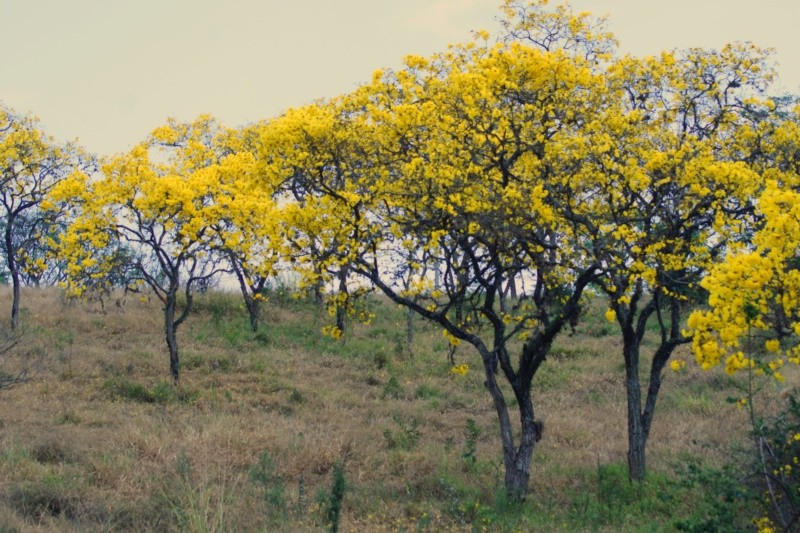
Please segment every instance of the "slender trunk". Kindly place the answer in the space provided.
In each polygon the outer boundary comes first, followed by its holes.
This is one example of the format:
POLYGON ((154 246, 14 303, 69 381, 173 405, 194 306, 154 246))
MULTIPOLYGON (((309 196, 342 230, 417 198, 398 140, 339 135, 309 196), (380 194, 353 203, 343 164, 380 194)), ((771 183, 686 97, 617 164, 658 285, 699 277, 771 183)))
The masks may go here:
POLYGON ((635 329, 632 318, 627 326, 623 327, 623 348, 626 370, 626 380, 628 427, 628 454, 629 476, 632 481, 643 481, 646 474, 646 449, 655 412, 655 408, 661 385, 661 376, 664 368, 674 350, 679 344, 687 342, 680 330, 681 317, 679 303, 673 300, 670 304, 670 324, 664 322, 657 300, 653 300, 643 308, 637 319, 635 329), (645 334, 647 321, 656 312, 661 330, 661 341, 651 360, 647 392, 644 398, 639 373, 641 342, 645 334))
POLYGON ((407 339, 406 337, 407 344, 407 348, 409 356, 413 357, 414 328, 414 311, 409 308, 407 314, 406 329, 407 339))
POLYGON ((313 296, 315 305, 320 306, 324 303, 323 289, 323 285, 321 281, 314 282, 313 291, 313 296))
POLYGON ((510 298, 514 301, 516 301, 518 297, 516 284, 515 277, 511 276, 508 281, 508 290, 510 298))
POLYGON ((20 292, 20 280, 18 271, 16 269, 11 270, 13 298, 12 299, 11 324, 12 333, 17 330, 19 323, 20 292))
POLYGON ((258 300, 251 295, 247 280, 243 271, 240 267, 236 256, 232 255, 230 257, 230 262, 239 283, 241 292, 249 315, 250 326, 253 333, 257 333, 259 324, 259 320, 260 308, 258 300))
MULTIPOLYGON (((344 305, 339 305, 336 310, 336 326, 342 333, 344 336, 346 325, 346 309, 344 305)), ((339 283, 339 294, 347 294, 347 266, 342 266, 338 273, 339 283)))
POLYGON ((646 470, 646 457, 645 452, 647 437, 643 423, 642 416, 641 389, 639 375, 639 343, 634 335, 624 335, 624 345, 623 349, 625 358, 626 370, 627 417, 628 427, 628 452, 627 456, 630 480, 643 482, 646 470))
POLYGON ((654 355, 651 365, 648 389, 642 416, 642 420, 645 444, 647 442, 655 411, 655 407, 658 397, 661 385, 661 374, 674 349, 677 344, 672 342, 667 342, 660 345, 654 355))
POLYGON ((164 309, 165 315, 165 331, 166 341, 169 353, 170 361, 170 371, 173 382, 176 384, 178 383, 180 367, 177 339, 176 333, 177 327, 175 323, 175 317, 177 302, 177 296, 175 292, 168 292, 166 300, 166 304, 164 309))
POLYGON ((15 258, 15 251, 13 246, 12 231, 14 222, 13 218, 9 218, 6 222, 6 226, 4 234, 4 240, 8 270, 11 276, 13 292, 11 314, 11 326, 12 332, 17 330, 19 323, 20 287, 20 279, 18 269, 15 258))
POLYGON ((512 469, 506 468, 505 483, 507 491, 512 500, 521 501, 525 499, 530 477, 530 467, 536 443, 540 440, 539 426, 535 423, 534 414, 530 393, 530 388, 522 385, 523 390, 514 390, 519 404, 521 429, 520 444, 517 450, 512 469))

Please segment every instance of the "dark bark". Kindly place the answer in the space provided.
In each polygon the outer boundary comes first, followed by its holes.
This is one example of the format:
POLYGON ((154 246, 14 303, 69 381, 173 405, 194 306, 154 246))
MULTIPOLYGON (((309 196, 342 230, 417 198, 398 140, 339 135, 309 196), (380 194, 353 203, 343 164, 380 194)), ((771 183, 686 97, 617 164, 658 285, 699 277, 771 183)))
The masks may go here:
POLYGON ((681 311, 679 303, 673 300, 669 302, 670 320, 669 325, 663 319, 658 299, 653 299, 641 311, 636 317, 636 300, 627 310, 622 310, 623 352, 626 369, 626 385, 628 432, 628 462, 630 479, 639 482, 644 480, 647 471, 646 464, 646 448, 655 413, 655 409, 662 382, 662 372, 676 347, 688 341, 680 332, 681 311), (642 386, 639 374, 641 343, 645 333, 648 320, 654 315, 657 317, 661 334, 661 341, 653 356, 647 386, 647 394, 643 402, 642 386), (637 321, 634 328, 634 316, 637 321))
MULTIPOLYGON (((462 328, 460 322, 451 320, 449 311, 456 311, 462 300, 451 301, 451 305, 439 310, 430 310, 413 298, 403 296, 381 278, 379 266, 375 263, 355 263, 355 272, 366 277, 391 300, 412 310, 423 317, 442 326, 450 334, 476 348, 481 357, 485 376, 485 385, 491 397, 498 419, 505 471, 504 482, 506 492, 511 499, 519 501, 525 498, 530 478, 531 461, 537 442, 541 439, 543 426, 535 417, 531 393, 533 378, 549 352, 555 338, 569 322, 570 317, 576 312, 583 290, 595 279, 597 267, 592 264, 581 273, 569 291, 569 297, 563 305, 551 307, 547 298, 541 297, 542 304, 556 312, 551 316, 540 307, 540 327, 523 345, 517 369, 512 362, 508 350, 509 335, 501 314, 497 312, 498 299, 502 293, 501 276, 488 277, 475 267, 474 279, 486 289, 481 306, 474 310, 484 317, 491 325, 493 336, 491 351, 479 335, 462 328), (519 444, 515 445, 514 428, 506 401, 497 380, 499 370, 511 386, 519 409, 519 444)), ((480 262, 472 256, 472 263, 477 266, 480 262)), ((538 307, 540 301, 534 301, 538 307)))
POLYGON ((635 481, 643 481, 646 470, 646 459, 645 455, 646 437, 642 423, 641 390, 639 376, 639 349, 638 342, 634 339, 625 339, 625 343, 623 348, 625 361, 628 433, 628 451, 627 456, 630 478, 635 481))
POLYGON ((406 328, 406 337, 407 349, 409 356, 413 357, 414 328, 414 312, 412 309, 408 309, 407 313, 406 328))
POLYGON ((249 302, 246 301, 247 308, 249 313, 250 327, 253 334, 257 333, 259 328, 260 322, 259 318, 260 316, 260 303, 252 297, 248 297, 249 302))
MULTIPOLYGON (((336 309, 336 316, 335 318, 336 326, 344 336, 346 329, 346 317, 347 311, 345 305, 338 305, 336 309)), ((346 266, 342 266, 338 273, 339 285, 339 293, 342 294, 347 295, 348 292, 347 285, 348 270, 346 266)))
MULTIPOLYGON (((258 331, 260 320, 260 302, 254 295, 255 291, 248 284, 246 277, 239 264, 238 260, 235 256, 231 256, 230 261, 240 286, 241 291, 249 317, 250 326, 251 330, 255 335, 258 331)), ((254 287, 260 290, 262 287, 254 287)))
POLYGON ((12 288, 11 328, 12 332, 17 330, 19 323, 20 289, 20 278, 18 266, 16 260, 13 239, 13 234, 14 218, 12 214, 7 220, 4 235, 4 242, 6 254, 7 266, 11 276, 12 288))
POLYGON ((520 426, 521 430, 519 447, 515 446, 513 427, 505 399, 497 382, 494 362, 492 357, 485 348, 479 348, 483 359, 486 378, 485 385, 491 396, 498 417, 505 472, 504 483, 507 494, 512 500, 521 501, 525 499, 529 483, 531 461, 538 437, 537 426, 534 421, 534 413, 530 393, 530 382, 514 388, 519 405, 520 426))
POLYGON ((173 381, 176 385, 179 379, 180 365, 177 338, 177 327, 175 318, 177 303, 177 295, 175 291, 170 291, 167 295, 164 311, 165 315, 165 333, 168 349, 170 361, 170 373, 173 381))
POLYGON ((313 297, 315 305, 322 306, 324 302, 323 285, 321 281, 317 281, 313 286, 313 297))

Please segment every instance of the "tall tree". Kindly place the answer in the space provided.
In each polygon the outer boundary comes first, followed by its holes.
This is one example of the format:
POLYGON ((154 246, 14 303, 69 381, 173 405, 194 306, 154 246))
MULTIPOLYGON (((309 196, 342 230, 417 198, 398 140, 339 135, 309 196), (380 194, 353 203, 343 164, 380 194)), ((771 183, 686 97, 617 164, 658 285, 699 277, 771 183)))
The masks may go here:
POLYGON ((532 454, 544 428, 533 408, 532 383, 556 336, 576 316, 583 291, 596 277, 600 265, 576 256, 570 228, 551 204, 547 184, 571 180, 569 175, 554 175, 555 160, 569 155, 562 146, 582 134, 581 126, 602 108, 605 83, 593 60, 559 50, 549 51, 516 42, 489 45, 484 34, 476 41, 430 59, 410 57, 404 70, 376 74, 372 84, 340 99, 286 116, 298 133, 289 144, 293 152, 276 169, 314 191, 313 200, 286 215, 287 231, 300 243, 315 235, 334 245, 324 263, 333 272, 342 264, 393 300, 441 326, 451 344, 468 343, 475 348, 498 419, 505 467, 505 486, 511 498, 524 499, 528 487, 532 454), (504 305, 499 304, 509 279, 530 278, 534 291, 504 305), (442 268, 439 289, 428 273, 442 268), (518 425, 512 422, 513 403, 518 411, 518 425))

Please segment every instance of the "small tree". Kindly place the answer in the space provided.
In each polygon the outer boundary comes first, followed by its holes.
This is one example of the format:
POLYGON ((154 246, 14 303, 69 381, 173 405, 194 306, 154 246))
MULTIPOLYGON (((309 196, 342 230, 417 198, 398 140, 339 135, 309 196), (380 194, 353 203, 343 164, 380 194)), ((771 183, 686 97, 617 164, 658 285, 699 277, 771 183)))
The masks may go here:
POLYGON ((67 145, 60 146, 39 129, 35 118, 18 115, 9 109, 0 107, 0 213, 3 236, 0 252, 3 256, 12 287, 11 328, 15 331, 19 325, 20 289, 27 272, 35 281, 46 269, 47 265, 42 251, 46 249, 48 241, 58 229, 58 218, 49 211, 40 209, 40 204, 49 191, 63 180, 72 171, 88 165, 88 161, 75 146, 67 145))
POLYGON ((216 249, 225 258, 237 280, 248 312, 252 333, 258 332, 261 316, 261 310, 270 279, 274 279, 277 265, 282 257, 280 230, 280 209, 273 199, 275 193, 274 186, 261 175, 254 174, 255 160, 251 154, 254 142, 255 128, 249 128, 241 131, 220 131, 217 151, 228 156, 236 155, 243 161, 247 161, 247 169, 240 169, 235 173, 220 175, 221 181, 214 192, 214 201, 217 211, 213 216, 212 228, 217 234, 216 249))
POLYGON ((190 313, 195 290, 223 270, 221 259, 214 252, 219 246, 218 236, 211 226, 218 220, 219 207, 214 203, 215 193, 224 177, 246 171, 249 159, 234 155, 219 157, 214 144, 216 133, 213 122, 209 117, 201 117, 192 124, 181 124, 175 121, 155 130, 147 142, 137 146, 129 153, 112 158, 102 166, 102 175, 92 178, 82 173, 74 174, 53 191, 52 202, 57 205, 69 205, 78 212, 60 246, 61 253, 67 258, 72 291, 79 294, 84 290, 86 276, 79 275, 87 269, 98 268, 97 276, 103 275, 113 265, 105 260, 112 256, 96 256, 96 251, 106 249, 110 243, 119 241, 134 252, 135 281, 146 284, 164 304, 164 325, 173 381, 178 382, 180 365, 176 332, 190 313), (149 153, 153 150, 165 152, 161 159, 151 160, 149 153))

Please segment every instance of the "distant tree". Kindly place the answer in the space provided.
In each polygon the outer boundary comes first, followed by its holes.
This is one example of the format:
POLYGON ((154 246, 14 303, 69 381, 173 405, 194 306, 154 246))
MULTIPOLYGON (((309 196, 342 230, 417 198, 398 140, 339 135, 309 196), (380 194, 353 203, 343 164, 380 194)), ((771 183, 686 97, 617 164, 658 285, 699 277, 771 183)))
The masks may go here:
POLYGON ((35 118, 16 114, 13 110, 0 107, 0 213, 3 236, 0 252, 4 257, 6 273, 12 284, 11 328, 15 331, 19 325, 20 287, 26 280, 36 283, 41 282, 48 271, 47 249, 49 244, 59 230, 59 218, 51 211, 40 209, 40 204, 49 191, 76 169, 89 167, 90 161, 77 147, 70 145, 59 145, 39 129, 35 118))
POLYGON ((330 221, 324 218, 315 219, 320 205, 329 205, 330 198, 342 198, 347 195, 348 179, 352 172, 367 168, 372 162, 364 157, 359 163, 352 160, 354 146, 346 125, 338 121, 336 107, 321 104, 290 110, 282 116, 259 127, 258 142, 254 149, 260 164, 262 177, 274 191, 276 202, 283 203, 282 213, 284 258, 293 264, 306 266, 304 282, 314 295, 315 302, 323 304, 323 287, 328 283, 332 288, 333 295, 327 299, 328 310, 335 318, 335 325, 328 329, 337 339, 345 335, 346 314, 355 308, 353 304, 364 291, 365 287, 353 288, 349 283, 351 273, 347 263, 340 260, 342 251, 347 245, 348 237, 330 231, 328 225, 330 221), (297 231, 297 224, 302 225, 302 231, 297 231))
POLYGON ((239 285, 249 317, 251 330, 256 333, 260 327, 262 306, 266 299, 266 290, 276 274, 276 266, 282 257, 280 226, 280 208, 274 200, 275 188, 264 176, 256 174, 252 152, 254 148, 254 128, 247 128, 240 131, 219 131, 217 149, 222 157, 235 155, 247 161, 249 170, 221 176, 220 184, 214 191, 213 203, 218 208, 210 227, 217 235, 215 248, 226 260, 239 285))
POLYGON ((85 291, 87 279, 104 275, 116 264, 108 259, 119 257, 109 245, 117 241, 135 254, 129 264, 135 271, 134 280, 147 285, 164 304, 165 336, 169 354, 171 377, 176 384, 179 378, 180 363, 176 333, 191 311, 194 292, 225 269, 222 259, 216 252, 220 239, 212 226, 219 218, 219 207, 214 201, 216 190, 229 176, 246 171, 252 159, 235 155, 220 157, 216 148, 217 130, 212 118, 204 116, 187 125, 172 120, 154 131, 146 142, 135 147, 129 153, 114 157, 102 165, 102 175, 92 178, 82 173, 74 173, 51 193, 53 205, 65 205, 77 211, 59 248, 68 262, 69 282, 74 293, 85 291), (96 275, 85 276, 86 269, 97 269, 96 275), (110 254, 97 256, 97 250, 109 250, 110 254), (150 158, 152 151, 160 153, 158 157, 150 158), (184 296, 182 300, 177 297, 180 291, 184 296))

